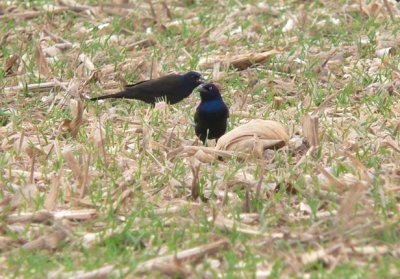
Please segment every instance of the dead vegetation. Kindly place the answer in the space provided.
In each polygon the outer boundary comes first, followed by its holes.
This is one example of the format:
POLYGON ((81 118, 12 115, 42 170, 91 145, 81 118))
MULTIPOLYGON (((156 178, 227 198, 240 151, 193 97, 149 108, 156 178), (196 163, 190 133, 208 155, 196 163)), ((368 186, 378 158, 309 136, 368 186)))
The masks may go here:
POLYGON ((400 102, 399 36, 396 24, 400 19, 399 5, 394 1, 254 1, 222 1, 212 5, 207 1, 111 1, 94 4, 89 1, 59 0, 45 4, 11 1, 0 4, 0 22, 11 26, 0 30, 2 69, 1 75, 0 178, 0 273, 21 277, 47 275, 52 278, 88 278, 157 275, 184 277, 212 277, 232 275, 246 277, 334 275, 338 276, 399 277, 399 211, 400 179, 399 152, 400 102), (112 92, 132 81, 157 77, 173 71, 183 71, 196 69, 221 85, 223 95, 231 109, 230 130, 217 144, 211 142, 208 147, 201 146, 195 138, 192 125, 194 109, 199 99, 196 94, 174 107, 159 102, 154 109, 138 102, 105 102, 95 105, 85 100, 96 91, 112 92), (29 255, 38 256, 36 263, 29 255))

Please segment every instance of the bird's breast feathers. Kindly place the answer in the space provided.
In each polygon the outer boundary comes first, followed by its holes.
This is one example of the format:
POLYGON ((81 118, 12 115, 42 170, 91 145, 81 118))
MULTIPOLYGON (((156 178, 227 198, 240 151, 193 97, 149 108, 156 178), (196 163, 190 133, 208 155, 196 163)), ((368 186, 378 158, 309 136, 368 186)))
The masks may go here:
POLYGON ((202 104, 200 110, 203 112, 211 113, 214 112, 220 112, 220 111, 225 109, 226 106, 225 105, 221 100, 212 100, 214 101, 209 101, 202 104))

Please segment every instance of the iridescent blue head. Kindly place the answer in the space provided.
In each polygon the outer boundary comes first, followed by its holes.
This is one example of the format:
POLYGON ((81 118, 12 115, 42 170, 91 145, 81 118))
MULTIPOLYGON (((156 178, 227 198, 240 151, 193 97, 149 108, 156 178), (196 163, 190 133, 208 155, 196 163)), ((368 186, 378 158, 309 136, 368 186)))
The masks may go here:
POLYGON ((215 100, 220 100, 222 99, 221 95, 217 86, 211 83, 207 83, 209 84, 203 84, 200 86, 199 86, 198 90, 200 93, 202 102, 206 101, 215 100))
POLYGON ((205 80, 204 79, 200 73, 193 71, 189 71, 191 72, 188 72, 183 75, 183 80, 184 78, 185 83, 193 85, 195 87, 196 87, 201 84, 204 83, 205 80))

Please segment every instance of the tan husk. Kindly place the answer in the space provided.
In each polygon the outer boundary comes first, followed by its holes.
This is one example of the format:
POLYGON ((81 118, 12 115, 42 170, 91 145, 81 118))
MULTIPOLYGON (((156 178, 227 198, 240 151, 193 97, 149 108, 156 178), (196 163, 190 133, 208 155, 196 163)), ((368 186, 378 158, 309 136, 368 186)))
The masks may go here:
POLYGON ((248 153, 254 153, 257 157, 261 157, 264 150, 267 149, 276 149, 285 146, 289 139, 287 129, 281 124, 275 121, 258 119, 255 119, 230 131, 219 139, 216 148, 218 150, 227 150, 248 153))

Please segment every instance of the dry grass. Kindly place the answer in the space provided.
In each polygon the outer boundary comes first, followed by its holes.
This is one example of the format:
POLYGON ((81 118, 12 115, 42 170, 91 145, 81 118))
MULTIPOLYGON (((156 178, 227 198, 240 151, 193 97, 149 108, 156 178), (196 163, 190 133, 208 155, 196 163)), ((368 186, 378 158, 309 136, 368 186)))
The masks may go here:
POLYGON ((400 183, 399 147, 400 107, 399 29, 400 7, 395 1, 223 1, 107 1, 9 1, 0 3, 1 81, 0 140, 0 273, 10 277, 91 278, 108 276, 245 277, 396 277, 400 275, 399 213, 400 183), (279 150, 265 149, 271 142, 255 138, 253 147, 247 141, 244 153, 201 146, 195 138, 192 119, 199 98, 196 93, 174 107, 160 103, 153 108, 136 101, 108 101, 90 104, 85 97, 114 92, 129 82, 195 69, 222 87, 223 96, 230 107, 229 131, 254 119, 274 120, 285 126, 291 139, 279 150))

